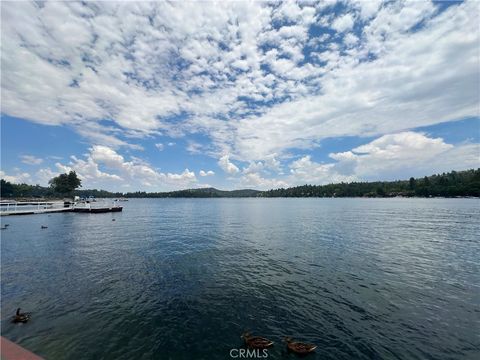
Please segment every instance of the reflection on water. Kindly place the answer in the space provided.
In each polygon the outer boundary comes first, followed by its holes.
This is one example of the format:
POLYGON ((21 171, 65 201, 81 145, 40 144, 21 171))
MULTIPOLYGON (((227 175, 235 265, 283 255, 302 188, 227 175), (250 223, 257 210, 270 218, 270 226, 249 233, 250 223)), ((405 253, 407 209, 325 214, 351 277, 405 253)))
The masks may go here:
POLYGON ((11 224, 2 234, 1 261, 2 335, 49 359, 229 359, 229 349, 241 347, 240 334, 247 329, 276 341, 268 356, 273 359, 296 358, 286 352, 281 339, 286 335, 318 344, 318 349, 311 359, 377 359, 472 358, 480 351, 478 332, 480 296, 478 284, 480 243, 480 213, 478 200, 462 199, 141 199, 127 202, 122 213, 98 214, 75 214, 71 213, 2 218, 2 222, 11 224), (24 325, 9 324, 8 319, 18 306, 33 313, 32 321, 24 325))

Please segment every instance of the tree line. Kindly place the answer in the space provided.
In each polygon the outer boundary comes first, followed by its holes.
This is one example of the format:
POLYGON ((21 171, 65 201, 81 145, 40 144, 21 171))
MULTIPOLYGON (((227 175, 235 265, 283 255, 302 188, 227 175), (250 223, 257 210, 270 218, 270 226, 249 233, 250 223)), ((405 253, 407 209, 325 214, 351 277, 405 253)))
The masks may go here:
POLYGON ((421 178, 415 178, 411 177, 409 180, 395 181, 358 182, 330 184, 326 185, 308 185, 270 190, 262 193, 262 197, 394 197, 398 196, 409 197, 465 197, 469 196, 480 197, 480 169, 475 169, 457 172, 455 170, 448 173, 439 174, 421 178))
POLYGON ((134 192, 124 193, 93 189, 94 190, 78 190, 81 185, 81 181, 73 171, 68 174, 62 174, 50 180, 50 187, 43 187, 38 185, 14 184, 4 180, 0 179, 0 197, 5 198, 56 198, 68 196, 107 198, 179 198, 183 197, 192 198, 245 197, 394 197, 398 196, 409 197, 465 197, 469 196, 480 197, 480 168, 457 172, 453 171, 421 178, 412 178, 408 180, 340 183, 324 185, 306 185, 288 188, 283 188, 261 191, 247 189, 241 190, 223 191, 212 188, 183 190, 168 192, 134 192))

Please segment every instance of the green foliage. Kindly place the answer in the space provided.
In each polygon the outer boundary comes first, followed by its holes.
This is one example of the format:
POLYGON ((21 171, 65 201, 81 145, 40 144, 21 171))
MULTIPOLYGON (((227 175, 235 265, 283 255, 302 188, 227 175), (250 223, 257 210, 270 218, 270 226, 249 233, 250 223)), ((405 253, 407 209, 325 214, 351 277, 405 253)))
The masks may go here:
POLYGON ((419 179, 411 178, 407 181, 375 182, 360 182, 333 184, 317 186, 313 185, 306 185, 285 189, 284 188, 266 191, 259 195, 263 197, 393 197, 400 196, 411 197, 415 196, 420 197, 458 197, 469 196, 480 197, 480 169, 474 170, 465 170, 467 171, 445 173, 419 179))
POLYGON ((397 196, 414 197, 460 197, 469 196, 480 197, 480 169, 445 173, 417 179, 412 178, 404 181, 378 182, 359 182, 322 185, 306 185, 285 189, 281 188, 262 192, 248 189, 243 190, 225 191, 212 188, 193 189, 169 192, 156 192, 152 193, 140 192, 134 192, 125 194, 117 192, 110 192, 103 190, 73 190, 81 184, 75 173, 63 174, 53 179, 51 187, 34 186, 25 184, 12 184, 2 179, 0 183, 0 194, 2 198, 36 198, 40 197, 47 198, 60 197, 68 193, 82 197, 93 196, 99 198, 118 198, 122 197, 133 198, 209 198, 236 197, 393 197, 397 196))
POLYGON ((237 197, 254 197, 258 196, 261 192, 257 190, 246 189, 242 190, 224 191, 213 188, 202 188, 198 189, 190 189, 177 191, 167 192, 158 192, 152 193, 140 192, 128 193, 122 196, 132 198, 138 197, 145 198, 214 198, 237 197))
POLYGON ((0 194, 1 198, 15 198, 30 197, 28 198, 37 197, 51 197, 55 196, 54 191, 50 188, 43 187, 38 185, 18 184, 13 184, 1 178, 0 183, 0 194))
POLYGON ((78 177, 75 171, 71 171, 67 174, 61 174, 56 177, 52 178, 49 183, 53 190, 57 193, 66 195, 67 194, 72 194, 75 189, 81 186, 81 181, 78 177))
POLYGON ((414 190, 416 186, 416 182, 415 178, 411 177, 409 180, 409 188, 410 190, 414 190))

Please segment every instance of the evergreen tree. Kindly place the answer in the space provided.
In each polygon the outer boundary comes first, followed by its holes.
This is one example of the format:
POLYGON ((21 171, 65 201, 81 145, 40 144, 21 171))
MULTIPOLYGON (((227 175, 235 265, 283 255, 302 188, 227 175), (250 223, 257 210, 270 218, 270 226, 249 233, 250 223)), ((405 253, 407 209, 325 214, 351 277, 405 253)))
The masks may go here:
POLYGON ((409 180, 409 186, 410 190, 414 190, 416 186, 416 181, 412 176, 409 180))

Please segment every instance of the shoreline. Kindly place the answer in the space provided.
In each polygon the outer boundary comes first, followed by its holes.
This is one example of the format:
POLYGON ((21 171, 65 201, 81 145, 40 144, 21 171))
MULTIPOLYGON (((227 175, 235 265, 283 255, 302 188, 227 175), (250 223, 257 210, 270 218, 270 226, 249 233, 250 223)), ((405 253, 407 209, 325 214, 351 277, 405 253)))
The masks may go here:
MULTIPOLYGON (((335 196, 331 197, 323 196, 235 196, 237 197, 229 196, 160 196, 156 197, 147 196, 143 197, 128 197, 127 200, 134 199, 272 199, 276 198, 287 199, 291 198, 302 199, 314 198, 317 199, 480 199, 479 196, 421 196, 335 196)), ((52 198, 0 198, 0 206, 4 206, 8 202, 17 202, 19 206, 22 206, 29 202, 60 202, 66 199, 52 198)), ((105 200, 116 199, 116 197, 100 197, 96 200, 105 200)))

